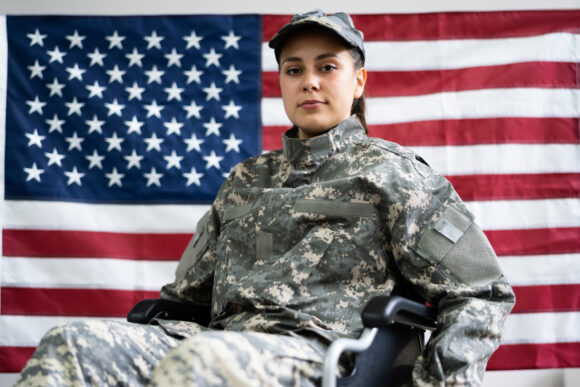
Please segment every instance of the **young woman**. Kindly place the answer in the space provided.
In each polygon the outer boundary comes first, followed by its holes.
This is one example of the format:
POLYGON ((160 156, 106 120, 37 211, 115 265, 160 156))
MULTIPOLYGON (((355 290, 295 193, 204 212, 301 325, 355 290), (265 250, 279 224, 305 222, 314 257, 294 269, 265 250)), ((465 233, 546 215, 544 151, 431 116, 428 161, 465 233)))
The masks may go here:
POLYGON ((395 288, 411 288, 439 310, 438 328, 414 366, 413 379, 416 385, 480 384, 488 357, 498 347, 502 323, 514 304, 514 294, 501 272, 491 246, 448 181, 427 166, 409 150, 392 143, 367 137, 364 115, 365 55, 362 33, 356 30, 348 14, 327 15, 317 11, 296 16, 271 39, 270 46, 275 50, 285 111, 294 126, 283 137, 284 149, 255 157, 238 165, 221 188, 211 208, 197 226, 196 235, 184 253, 176 273, 176 280, 162 289, 162 297, 186 301, 213 309, 210 330, 193 323, 157 319, 148 326, 114 323, 78 323, 55 328, 47 334, 20 377, 21 385, 90 383, 97 384, 216 385, 317 385, 320 381, 323 355, 330 342, 339 337, 356 336, 361 332, 360 310, 374 296, 391 294, 395 288))

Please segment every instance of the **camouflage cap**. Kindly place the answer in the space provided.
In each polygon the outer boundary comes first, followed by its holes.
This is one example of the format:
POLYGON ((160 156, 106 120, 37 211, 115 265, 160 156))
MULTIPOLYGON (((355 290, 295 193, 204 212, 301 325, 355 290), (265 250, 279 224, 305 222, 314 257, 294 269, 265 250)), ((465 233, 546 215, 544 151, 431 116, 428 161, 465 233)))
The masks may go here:
POLYGON ((313 25, 322 27, 338 35, 348 46, 359 49, 362 55, 363 63, 365 59, 364 38, 363 33, 355 28, 354 24, 350 16, 346 13, 340 12, 329 15, 320 10, 316 10, 302 14, 296 14, 292 17, 291 21, 279 30, 272 38, 269 42, 269 46, 275 50, 276 58, 279 61, 280 52, 284 43, 290 34, 298 28, 308 25, 313 25))

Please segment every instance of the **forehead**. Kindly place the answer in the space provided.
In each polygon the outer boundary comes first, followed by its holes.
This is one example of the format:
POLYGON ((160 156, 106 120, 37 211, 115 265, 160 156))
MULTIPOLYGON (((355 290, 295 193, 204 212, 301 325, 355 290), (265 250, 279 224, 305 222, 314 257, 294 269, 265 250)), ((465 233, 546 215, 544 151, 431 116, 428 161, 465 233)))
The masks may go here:
POLYGON ((325 53, 338 53, 342 51, 346 51, 348 48, 345 42, 335 34, 323 28, 307 26, 298 30, 288 37, 283 43, 280 53, 280 61, 289 56, 301 56, 310 54, 325 53))

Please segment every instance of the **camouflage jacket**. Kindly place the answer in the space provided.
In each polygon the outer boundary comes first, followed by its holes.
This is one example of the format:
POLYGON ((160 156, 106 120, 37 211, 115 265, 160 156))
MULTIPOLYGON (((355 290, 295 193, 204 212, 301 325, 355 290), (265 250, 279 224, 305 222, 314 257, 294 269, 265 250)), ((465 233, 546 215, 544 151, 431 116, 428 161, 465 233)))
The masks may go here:
POLYGON ((236 166, 220 190, 211 208, 198 224, 196 234, 185 251, 177 270, 175 282, 164 287, 161 296, 212 306, 212 328, 300 334, 313 332, 329 341, 339 336, 357 336, 362 328, 359 312, 373 295, 390 295, 396 285, 411 284, 415 291, 439 310, 439 327, 415 365, 414 380, 416 384, 460 383, 479 384, 488 358, 498 345, 503 321, 513 305, 514 295, 501 271, 491 246, 450 183, 417 158, 411 151, 396 144, 366 136, 357 118, 353 116, 325 134, 309 139, 297 139, 295 127, 284 135, 284 149, 253 157, 236 166))

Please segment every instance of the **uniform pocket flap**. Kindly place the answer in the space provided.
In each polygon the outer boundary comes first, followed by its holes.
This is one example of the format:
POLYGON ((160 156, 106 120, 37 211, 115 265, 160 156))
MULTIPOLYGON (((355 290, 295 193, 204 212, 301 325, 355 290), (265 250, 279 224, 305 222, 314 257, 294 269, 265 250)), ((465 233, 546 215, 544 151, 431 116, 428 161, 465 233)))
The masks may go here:
POLYGON ((248 214, 252 209, 252 204, 244 204, 239 206, 231 207, 227 207, 224 209, 223 222, 227 222, 234 219, 242 217, 248 214))

